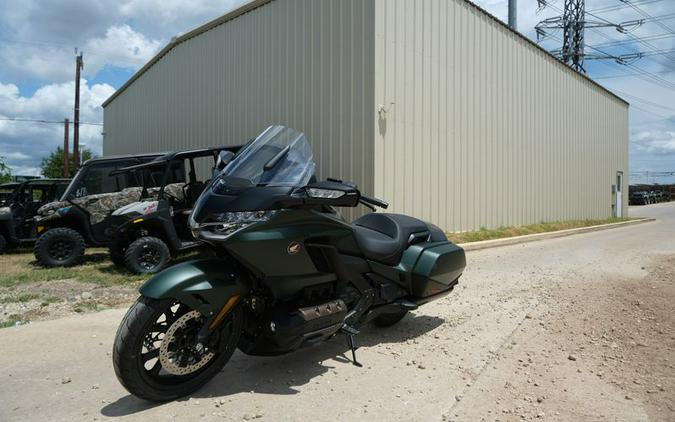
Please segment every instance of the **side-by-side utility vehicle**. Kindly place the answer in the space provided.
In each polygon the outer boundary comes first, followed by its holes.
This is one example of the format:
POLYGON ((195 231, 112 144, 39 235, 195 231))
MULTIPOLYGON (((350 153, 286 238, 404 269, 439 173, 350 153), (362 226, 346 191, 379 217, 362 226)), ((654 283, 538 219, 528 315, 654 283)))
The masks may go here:
POLYGON ((29 244, 35 241, 37 235, 35 217, 39 208, 47 203, 57 200, 62 196, 69 183, 70 179, 33 179, 25 182, 8 183, 0 185, 0 254, 6 250, 29 244))
POLYGON ((192 237, 188 224, 188 218, 197 199, 215 171, 220 171, 240 147, 211 147, 170 153, 149 162, 117 170, 112 174, 135 173, 144 180, 140 200, 117 209, 111 215, 110 223, 113 228, 109 248, 111 256, 116 264, 122 264, 130 271, 136 273, 152 273, 160 271, 178 254, 194 249, 204 244, 192 237), (157 175, 160 180, 152 180, 142 176, 146 174, 157 175))
MULTIPOLYGON (((59 201, 46 204, 39 209, 36 225, 38 237, 34 247, 34 254, 38 263, 45 267, 71 266, 79 264, 82 260, 87 246, 107 246, 111 234, 110 215, 113 211, 123 206, 139 200, 141 193, 141 184, 136 174, 110 175, 117 169, 150 161, 164 154, 146 154, 131 156, 116 156, 90 159, 83 164, 59 201)), ((157 179, 157 175, 147 175, 151 179, 157 179)))

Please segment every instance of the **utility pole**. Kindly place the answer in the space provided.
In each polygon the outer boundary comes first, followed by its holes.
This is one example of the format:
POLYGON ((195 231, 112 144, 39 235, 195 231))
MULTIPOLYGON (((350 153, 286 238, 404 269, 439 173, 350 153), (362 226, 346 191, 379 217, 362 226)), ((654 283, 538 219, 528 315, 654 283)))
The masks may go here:
POLYGON ((508 24, 511 29, 516 30, 517 30, 517 0, 509 0, 508 3, 508 24))
POLYGON ((75 91, 74 121, 73 140, 73 152, 75 171, 79 167, 80 163, 79 144, 79 116, 80 94, 80 72, 83 67, 83 52, 76 56, 76 68, 75 91))
POLYGON ((68 179, 69 175, 69 119, 65 117, 64 122, 64 144, 63 151, 63 177, 68 179))

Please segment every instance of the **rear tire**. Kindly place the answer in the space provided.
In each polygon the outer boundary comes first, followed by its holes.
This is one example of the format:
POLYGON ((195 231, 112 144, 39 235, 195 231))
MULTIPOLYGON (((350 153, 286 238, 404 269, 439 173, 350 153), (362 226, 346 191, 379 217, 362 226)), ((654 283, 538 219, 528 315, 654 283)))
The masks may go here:
POLYGON ((40 236, 37 240, 34 247, 34 254, 36 259, 39 264, 45 267, 67 267, 77 265, 83 261, 85 249, 85 242, 82 236, 75 230, 63 227, 57 227, 49 230, 40 236))
POLYGON ((145 274, 155 273, 161 271, 171 260, 171 253, 168 247, 164 241, 158 238, 149 236, 145 236, 138 239, 131 243, 124 253, 124 262, 128 270, 134 273, 145 274))
POLYGON ((114 265, 121 267, 125 267, 125 255, 124 242, 120 240, 113 240, 109 246, 109 250, 110 258, 114 265))
POLYGON ((408 311, 404 310, 394 313, 388 313, 380 315, 374 318, 372 322, 375 326, 383 328, 391 326, 397 323, 403 319, 407 315, 408 311))
POLYGON ((192 313, 190 308, 171 299, 153 299, 141 296, 127 312, 118 329, 113 347, 113 364, 118 380, 131 394, 148 401, 161 402, 176 399, 194 392, 216 375, 229 360, 236 349, 241 334, 243 323, 243 309, 238 305, 226 316, 215 333, 217 342, 208 347, 209 353, 216 353, 198 369, 181 375, 173 375, 164 368, 161 356, 164 339, 180 317, 192 313))
POLYGON ((0 254, 6 252, 7 248, 7 243, 5 238, 1 233, 0 236, 0 254))

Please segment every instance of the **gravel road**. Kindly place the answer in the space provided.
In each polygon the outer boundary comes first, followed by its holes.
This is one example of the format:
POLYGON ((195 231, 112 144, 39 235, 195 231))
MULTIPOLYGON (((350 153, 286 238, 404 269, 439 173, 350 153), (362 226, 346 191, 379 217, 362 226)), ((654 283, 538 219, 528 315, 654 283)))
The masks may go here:
POLYGON ((147 404, 127 394, 114 377, 110 353, 115 330, 125 310, 111 310, 0 330, 0 421, 48 420, 53 421, 98 420, 120 418, 131 420, 373 420, 466 421, 493 420, 675 420, 675 251, 675 203, 631 208, 631 214, 657 218, 656 222, 538 242, 472 252, 468 254, 467 270, 456 292, 413 313, 392 329, 367 328, 357 339, 361 346, 357 353, 363 369, 349 364, 346 346, 340 338, 317 347, 276 358, 250 357, 237 353, 219 376, 190 398, 158 406, 147 404))

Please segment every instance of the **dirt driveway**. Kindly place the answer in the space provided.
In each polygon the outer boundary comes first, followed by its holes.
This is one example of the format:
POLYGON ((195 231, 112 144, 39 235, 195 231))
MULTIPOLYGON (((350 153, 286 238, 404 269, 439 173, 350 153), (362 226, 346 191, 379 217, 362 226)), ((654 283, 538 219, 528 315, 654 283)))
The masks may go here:
POLYGON ((451 296, 421 308, 393 329, 379 330, 370 327, 360 335, 358 357, 365 367, 357 368, 348 363, 345 344, 339 339, 318 347, 275 358, 254 358, 237 353, 219 376, 191 398, 153 407, 127 394, 117 382, 112 371, 110 354, 114 334, 124 310, 111 310, 0 330, 0 421, 50 420, 55 421, 116 419, 145 420, 418 420, 491 420, 618 420, 622 421, 675 420, 675 204, 659 204, 632 210, 635 215, 657 217, 657 222, 522 245, 471 252, 461 287, 451 296))

